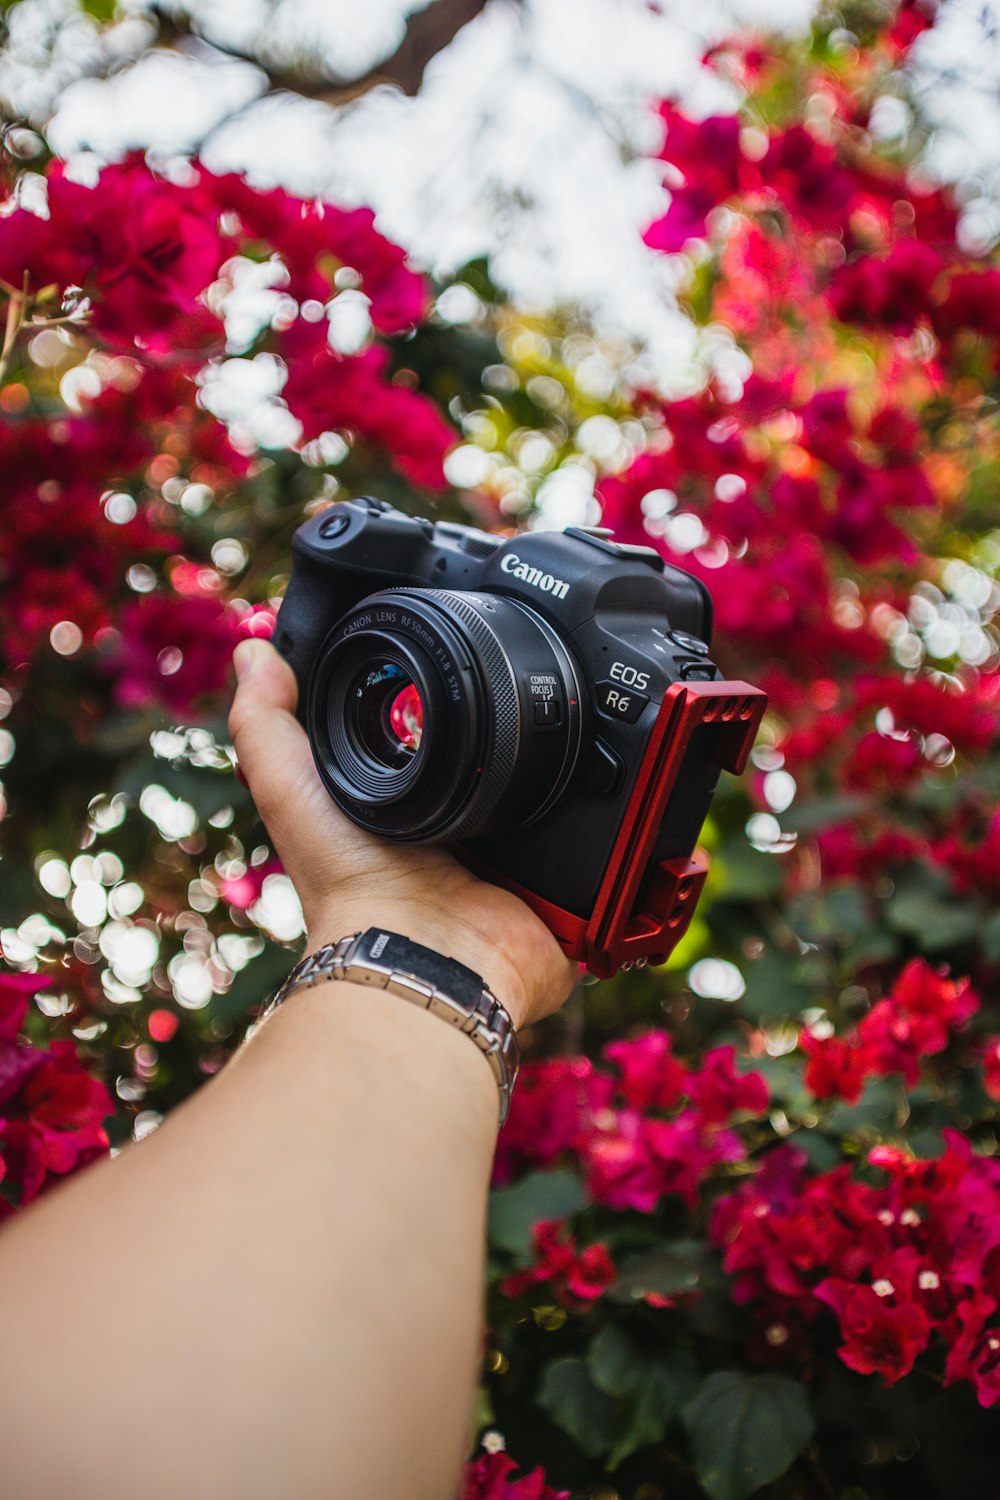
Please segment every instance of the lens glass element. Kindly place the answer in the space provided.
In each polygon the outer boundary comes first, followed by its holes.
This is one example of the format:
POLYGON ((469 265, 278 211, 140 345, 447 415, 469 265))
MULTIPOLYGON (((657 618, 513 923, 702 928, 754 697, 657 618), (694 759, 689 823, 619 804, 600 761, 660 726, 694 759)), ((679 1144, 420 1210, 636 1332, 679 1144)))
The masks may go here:
POLYGON ((396 736, 404 746, 414 751, 419 749, 423 731, 423 708, 420 696, 414 685, 410 683, 400 692, 391 705, 389 716, 391 728, 396 736))
POLYGON ((411 677, 401 664, 388 660, 374 661, 357 676, 351 690, 349 705, 350 726, 357 746, 380 765, 393 769, 401 768, 416 755, 421 745, 423 730, 423 707, 420 695, 411 677))

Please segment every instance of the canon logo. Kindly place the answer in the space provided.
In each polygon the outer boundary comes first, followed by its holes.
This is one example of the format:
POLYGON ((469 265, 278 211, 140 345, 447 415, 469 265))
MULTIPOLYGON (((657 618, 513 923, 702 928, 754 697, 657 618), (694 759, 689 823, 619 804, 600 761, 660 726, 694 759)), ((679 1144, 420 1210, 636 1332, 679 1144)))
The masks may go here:
POLYGON ((522 562, 516 554, 506 554, 500 563, 501 570, 544 592, 553 594, 557 599, 564 599, 568 593, 569 586, 566 582, 527 564, 522 562))

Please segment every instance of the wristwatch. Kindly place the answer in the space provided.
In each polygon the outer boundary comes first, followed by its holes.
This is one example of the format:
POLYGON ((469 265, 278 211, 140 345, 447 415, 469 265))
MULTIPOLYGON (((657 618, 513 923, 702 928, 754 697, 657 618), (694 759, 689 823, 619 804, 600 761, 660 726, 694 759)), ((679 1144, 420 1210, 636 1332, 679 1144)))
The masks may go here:
POLYGON ((500 1127, 506 1120, 521 1058, 512 1019, 479 975, 465 965, 398 934, 375 927, 345 937, 310 954, 293 969, 273 999, 261 1021, 295 990, 332 979, 375 986, 424 1007, 469 1036, 488 1061, 500 1091, 500 1127))

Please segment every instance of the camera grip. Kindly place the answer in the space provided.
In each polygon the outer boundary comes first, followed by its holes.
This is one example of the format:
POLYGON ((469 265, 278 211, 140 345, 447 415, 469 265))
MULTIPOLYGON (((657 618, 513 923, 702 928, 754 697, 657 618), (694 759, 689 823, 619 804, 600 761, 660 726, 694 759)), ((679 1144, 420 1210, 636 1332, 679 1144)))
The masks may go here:
POLYGON ((298 683, 298 700, 297 717, 304 723, 308 681, 323 641, 339 616, 340 610, 332 595, 328 568, 300 552, 295 559, 295 566, 278 614, 272 643, 293 669, 298 683))

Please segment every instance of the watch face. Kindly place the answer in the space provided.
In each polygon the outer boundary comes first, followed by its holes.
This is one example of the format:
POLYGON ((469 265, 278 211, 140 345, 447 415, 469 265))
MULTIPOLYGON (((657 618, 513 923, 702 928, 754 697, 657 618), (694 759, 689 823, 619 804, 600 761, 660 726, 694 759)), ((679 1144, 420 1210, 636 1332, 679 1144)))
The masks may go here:
POLYGON ((470 969, 457 961, 440 954, 401 935, 372 927, 362 935, 354 957, 354 961, 371 962, 401 975, 410 975, 423 983, 431 985, 453 1001, 472 1010, 477 1007, 485 989, 484 981, 470 969))

